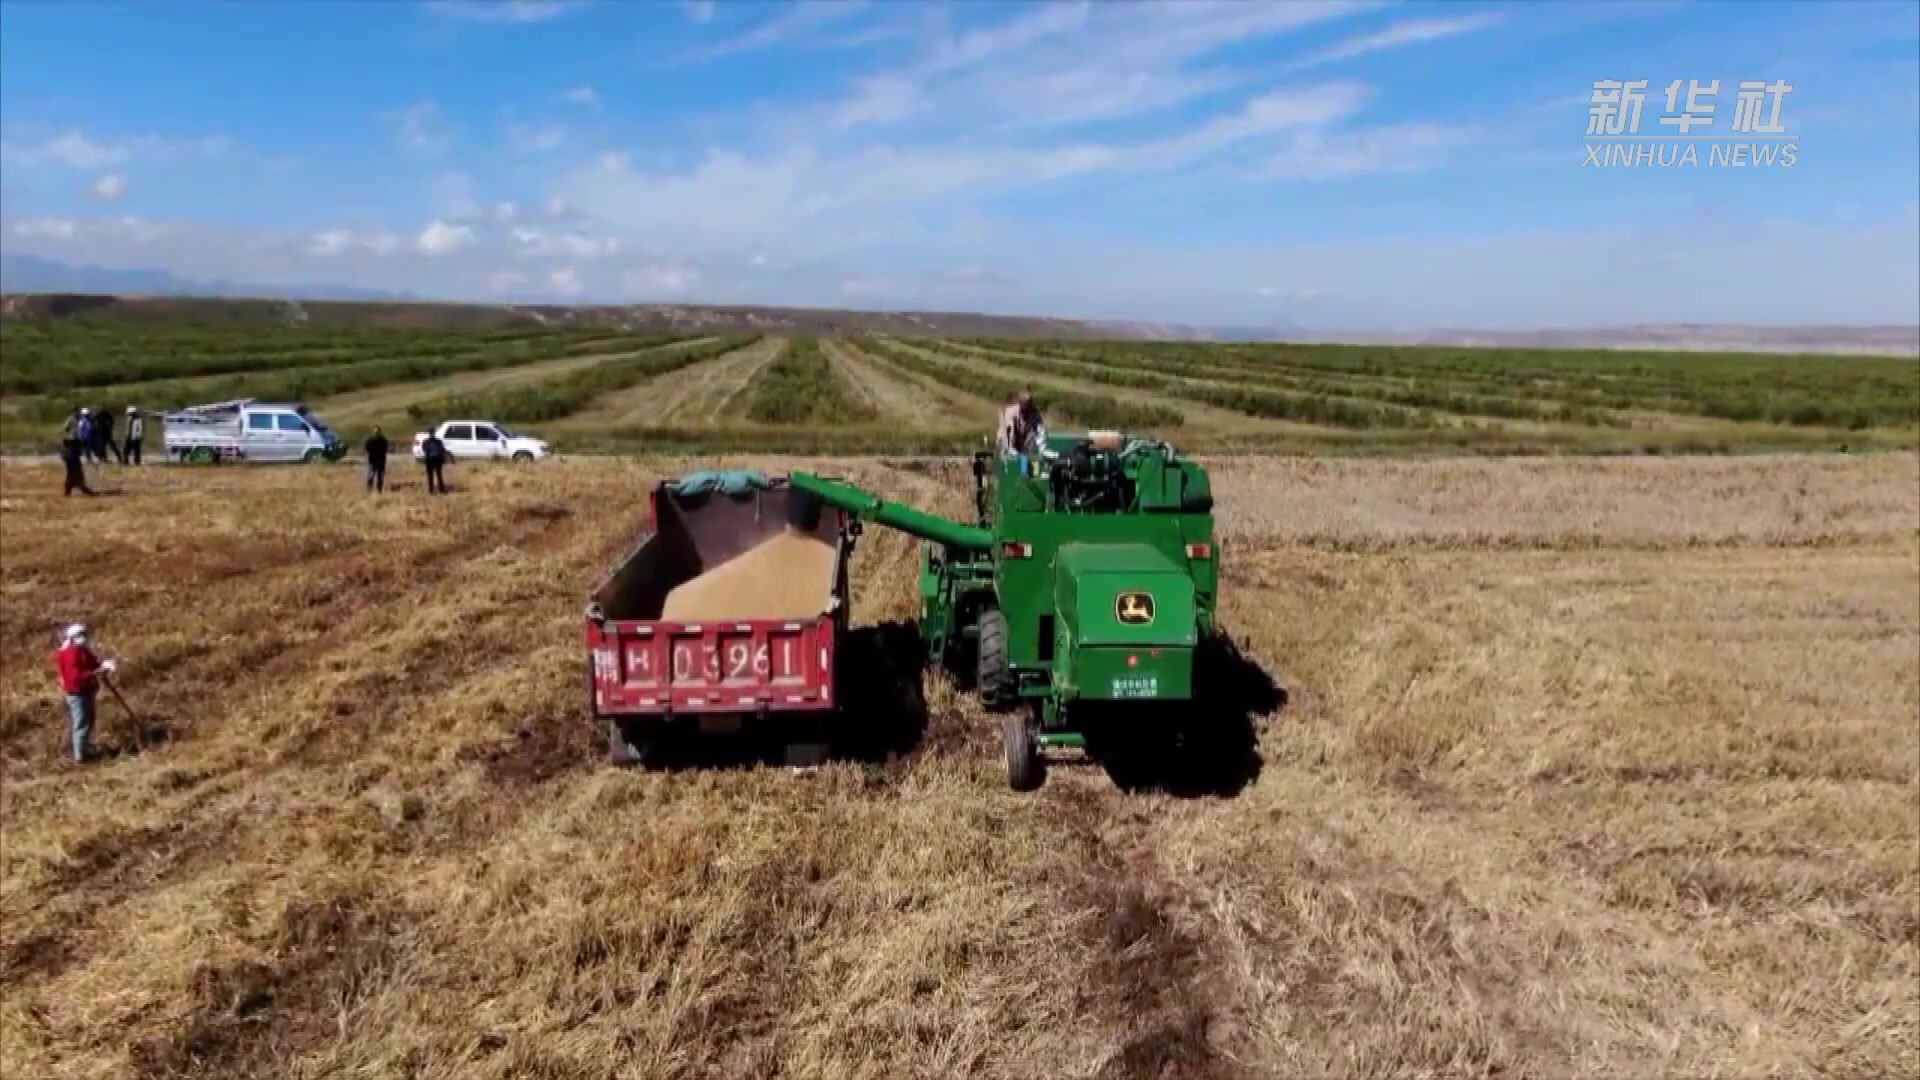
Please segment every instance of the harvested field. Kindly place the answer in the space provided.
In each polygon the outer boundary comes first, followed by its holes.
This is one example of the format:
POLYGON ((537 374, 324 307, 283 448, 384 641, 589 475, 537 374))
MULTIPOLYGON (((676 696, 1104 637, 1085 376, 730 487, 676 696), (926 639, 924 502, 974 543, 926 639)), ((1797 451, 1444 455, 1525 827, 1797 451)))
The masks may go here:
MULTIPOLYGON (((1008 396, 1025 387, 1041 396, 1053 428, 1110 427, 1167 437, 1184 451, 1418 456, 1434 454, 1849 452, 1920 448, 1920 362, 1908 357, 1071 340, 905 337, 911 318, 883 336, 817 337, 784 321, 751 327, 779 332, 755 345, 704 321, 681 331, 645 332, 651 320, 602 311, 590 318, 478 309, 438 330, 311 323, 286 306, 287 323, 172 324, 89 316, 0 319, 7 365, 0 379, 0 442, 9 452, 51 452, 70 406, 166 408, 242 397, 307 401, 352 445, 374 424, 420 423, 429 412, 472 411, 548 439, 562 451, 748 450, 810 453, 954 453, 978 444, 1008 396)), ((361 313, 376 323, 387 315, 376 305, 361 313)))
POLYGON ((567 421, 571 425, 580 427, 645 425, 669 417, 682 424, 704 426, 717 422, 756 374, 787 346, 784 338, 766 338, 716 359, 668 373, 602 398, 567 421))
POLYGON ((843 342, 825 341, 821 346, 839 379, 854 390, 864 404, 876 414, 918 431, 967 429, 982 430, 990 428, 994 420, 994 411, 989 403, 972 399, 973 409, 955 410, 952 399, 942 396, 894 369, 889 369, 843 342))
POLYGON ((429 501, 405 462, 392 495, 367 498, 351 467, 98 470, 120 496, 62 500, 55 467, 0 464, 0 827, 0 1073, 9 1076, 321 1075, 862 1077, 1911 1074, 1920 1052, 1920 460, 1884 455, 1740 459, 1354 462, 1214 460, 1224 541, 1223 623, 1288 695, 1256 725, 1256 754, 1224 796, 1123 790, 1097 768, 1060 768, 1035 796, 1005 791, 994 723, 939 674, 914 688, 884 675, 912 636, 914 545, 870 528, 853 558, 853 616, 875 703, 832 763, 811 772, 700 761, 666 772, 611 770, 582 713, 580 604, 639 527, 638 495, 653 476, 713 465, 820 466, 941 513, 966 514, 963 461, 587 459, 455 471, 453 495, 429 501), (46 656, 54 627, 84 613, 121 659, 139 727, 103 701, 104 763, 66 766, 46 656))
POLYGON ((625 352, 556 358, 497 371, 467 373, 442 379, 380 387, 369 390, 322 399, 310 404, 331 422, 355 426, 406 413, 410 409, 428 409, 438 402, 466 395, 485 393, 571 374, 603 362, 635 355, 649 350, 630 350, 625 352))

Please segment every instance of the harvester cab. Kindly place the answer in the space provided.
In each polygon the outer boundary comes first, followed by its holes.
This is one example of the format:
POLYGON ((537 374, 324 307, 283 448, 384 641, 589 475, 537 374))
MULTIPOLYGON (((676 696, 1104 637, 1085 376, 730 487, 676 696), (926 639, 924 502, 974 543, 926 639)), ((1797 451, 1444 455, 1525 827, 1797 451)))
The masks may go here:
POLYGON ((922 537, 919 630, 929 650, 971 683, 989 710, 1009 713, 1004 732, 1010 784, 1025 791, 1043 781, 1045 748, 1085 746, 1088 735, 1104 725, 1175 722, 1178 705, 1193 698, 1195 652, 1212 630, 1218 579, 1209 481, 1205 470, 1162 441, 1097 431, 1049 434, 1034 455, 975 455, 973 500, 978 524, 970 526, 919 512, 843 484, 797 471, 792 486, 854 514, 922 537))

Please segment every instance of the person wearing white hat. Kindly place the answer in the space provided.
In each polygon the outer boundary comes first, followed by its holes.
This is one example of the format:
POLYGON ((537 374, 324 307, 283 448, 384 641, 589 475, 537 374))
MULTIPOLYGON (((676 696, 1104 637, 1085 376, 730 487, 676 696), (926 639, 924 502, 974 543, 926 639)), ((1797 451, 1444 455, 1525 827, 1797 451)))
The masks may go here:
POLYGON ((92 741, 96 701, 101 675, 112 675, 117 666, 112 660, 102 662, 92 649, 89 628, 82 622, 68 625, 62 635, 62 644, 55 654, 55 664, 68 712, 68 734, 73 761, 84 764, 95 756, 92 741))
POLYGON ((87 484, 84 471, 84 438, 87 418, 84 410, 76 408, 70 412, 62 431, 61 458, 65 468, 63 495, 69 496, 76 490, 90 496, 94 494, 87 484))
POLYGON ((122 451, 122 464, 130 463, 136 465, 143 464, 144 416, 136 406, 130 405, 126 407, 127 421, 127 430, 122 451))

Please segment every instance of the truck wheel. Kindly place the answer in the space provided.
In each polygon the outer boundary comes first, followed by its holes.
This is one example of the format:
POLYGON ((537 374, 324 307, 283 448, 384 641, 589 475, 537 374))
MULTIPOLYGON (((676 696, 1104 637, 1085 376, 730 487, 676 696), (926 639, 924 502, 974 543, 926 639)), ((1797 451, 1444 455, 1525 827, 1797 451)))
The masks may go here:
POLYGON ((1037 732, 1030 712, 1006 718, 1003 727, 1003 736, 1009 786, 1016 792, 1028 792, 1038 789, 1045 780, 1045 767, 1035 737, 1037 732))
POLYGON ((531 462, 533 458, 532 454, 527 451, 523 450, 515 452, 512 456, 512 461, 516 463, 524 463, 531 462))
POLYGON ((619 718, 611 718, 606 721, 607 727, 610 762, 617 766, 631 766, 644 764, 649 756, 648 740, 633 734, 619 718))
POLYGON ((976 665, 976 687, 982 703, 991 711, 1003 711, 1015 702, 1013 679, 1008 660, 1008 628, 1004 613, 996 609, 982 613, 979 620, 976 665))

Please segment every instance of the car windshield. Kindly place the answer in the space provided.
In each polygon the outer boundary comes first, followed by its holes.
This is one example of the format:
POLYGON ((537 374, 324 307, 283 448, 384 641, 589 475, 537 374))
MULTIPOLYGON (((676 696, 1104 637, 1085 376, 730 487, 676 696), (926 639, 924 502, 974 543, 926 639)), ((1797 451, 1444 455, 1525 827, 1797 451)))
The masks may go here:
POLYGON ((500 425, 496 424, 492 426, 503 438, 512 439, 520 437, 518 434, 500 425))

